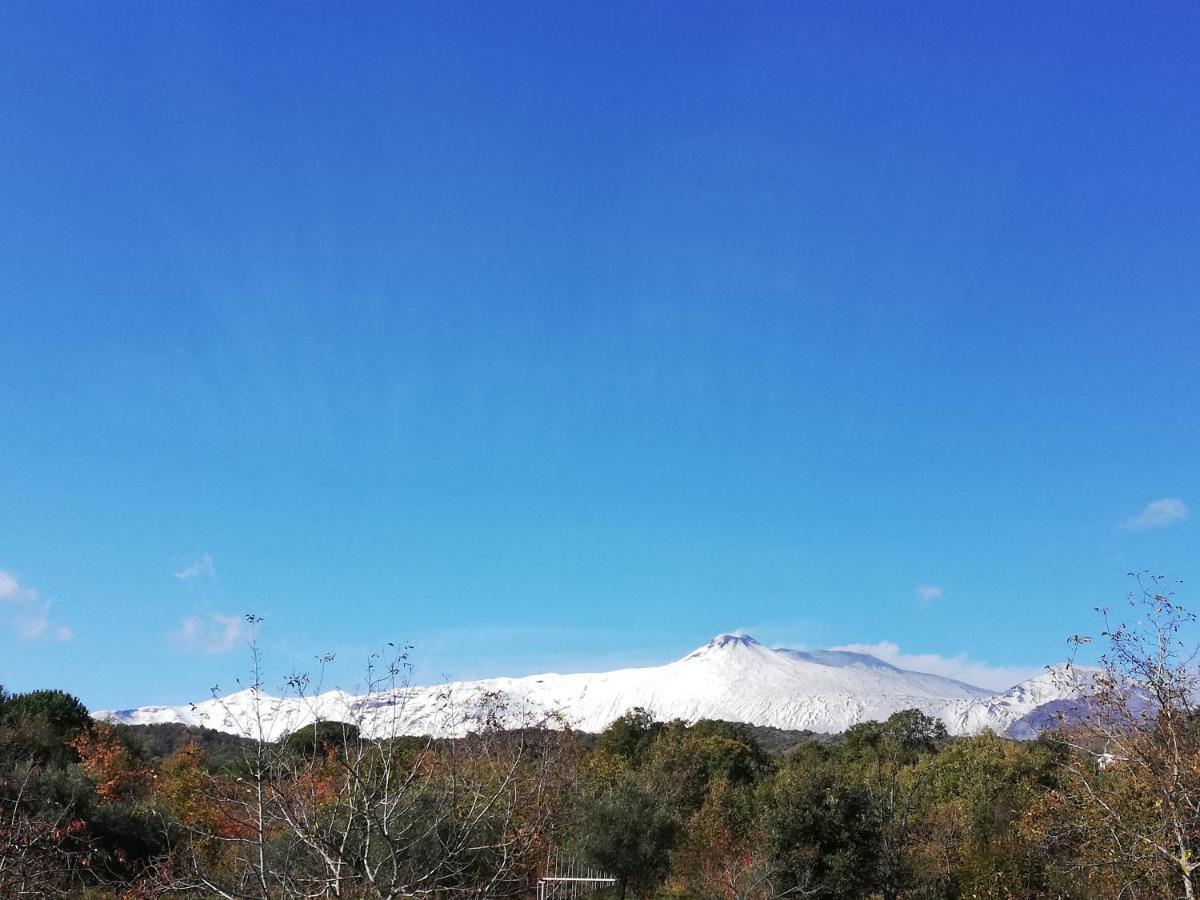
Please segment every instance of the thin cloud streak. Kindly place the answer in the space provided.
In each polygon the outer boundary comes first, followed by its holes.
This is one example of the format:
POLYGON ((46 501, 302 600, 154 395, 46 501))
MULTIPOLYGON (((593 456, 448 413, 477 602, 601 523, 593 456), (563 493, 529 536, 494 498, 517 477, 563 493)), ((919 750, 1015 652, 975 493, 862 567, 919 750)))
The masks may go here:
POLYGON ((1180 497, 1165 497, 1150 502, 1136 515, 1126 520, 1122 524, 1123 530, 1142 531, 1166 527, 1186 519, 1189 511, 1187 505, 1180 497))
POLYGON ((186 563, 172 573, 175 578, 184 581, 189 581, 201 578, 210 580, 215 579, 217 574, 213 560, 210 554, 206 553, 186 563))
POLYGON ((169 641, 174 645, 187 650, 202 652, 212 655, 226 654, 249 641, 253 636, 253 630, 244 617, 215 612, 206 616, 194 615, 187 616, 168 636, 169 641))
POLYGON ((1002 690, 1013 686, 1039 673, 1041 668, 1014 666, 997 666, 971 659, 965 653, 947 657, 936 654, 905 654, 895 642, 881 641, 874 644, 848 644, 834 647, 829 649, 868 654, 903 669, 948 677, 980 687, 995 690, 1002 690))
POLYGON ((915 595, 919 603, 923 606, 929 606, 944 596, 944 588, 934 585, 925 585, 916 588, 915 595))
POLYGON ((0 569, 0 600, 10 609, 10 618, 16 632, 23 640, 32 641, 49 638, 62 642, 71 640, 74 635, 72 629, 53 620, 50 613, 51 604, 49 599, 42 597, 36 588, 22 585, 14 574, 0 569))

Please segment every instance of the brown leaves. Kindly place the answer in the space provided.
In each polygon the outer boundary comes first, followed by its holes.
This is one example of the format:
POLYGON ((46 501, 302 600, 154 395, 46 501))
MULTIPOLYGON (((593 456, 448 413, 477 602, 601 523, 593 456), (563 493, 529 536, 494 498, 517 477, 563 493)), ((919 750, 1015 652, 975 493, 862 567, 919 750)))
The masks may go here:
POLYGON ((137 762, 128 747, 106 723, 97 723, 73 740, 69 745, 79 754, 81 767, 95 783, 97 797, 104 803, 138 802, 148 797, 152 776, 151 772, 137 762))

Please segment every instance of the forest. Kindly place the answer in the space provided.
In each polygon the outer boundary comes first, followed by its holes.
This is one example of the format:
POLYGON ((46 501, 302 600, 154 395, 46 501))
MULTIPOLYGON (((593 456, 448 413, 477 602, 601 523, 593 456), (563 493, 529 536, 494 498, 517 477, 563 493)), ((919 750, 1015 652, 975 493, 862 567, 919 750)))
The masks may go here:
POLYGON ((1033 741, 1016 741, 988 733, 952 739, 941 722, 913 709, 833 735, 783 735, 724 721, 658 722, 646 710, 631 710, 598 735, 583 734, 554 719, 515 729, 499 727, 504 697, 489 697, 459 739, 363 734, 353 722, 319 721, 276 741, 175 725, 116 726, 92 719, 79 699, 57 689, 0 694, 0 897, 479 898, 533 897, 552 857, 611 876, 596 899, 776 900, 780 898, 1193 898, 1200 841, 1200 720, 1195 709, 1195 653, 1184 638, 1193 618, 1157 580, 1132 602, 1127 624, 1107 621, 1085 704, 1033 741))

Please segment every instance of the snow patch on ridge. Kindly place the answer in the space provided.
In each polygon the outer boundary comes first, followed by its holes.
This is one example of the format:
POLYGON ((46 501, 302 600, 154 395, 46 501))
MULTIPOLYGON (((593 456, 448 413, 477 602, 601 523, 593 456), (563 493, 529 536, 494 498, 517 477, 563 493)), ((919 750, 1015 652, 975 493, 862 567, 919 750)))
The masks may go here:
POLYGON ((660 720, 709 718, 820 732, 839 732, 864 720, 881 720, 900 709, 917 708, 942 720, 953 735, 989 730, 1020 737, 1029 737, 1038 727, 1037 709, 1077 697, 1079 685, 1047 672, 999 694, 943 676, 907 670, 864 653, 850 651, 770 649, 746 633, 723 633, 680 659, 663 665, 595 673, 549 674, 410 687, 386 694, 360 697, 335 690, 309 698, 277 698, 245 691, 187 706, 154 706, 96 714, 114 721, 136 724, 179 722, 243 734, 256 734, 261 721, 264 735, 273 739, 320 718, 353 721, 369 734, 403 734, 460 735, 478 726, 483 705, 492 720, 507 725, 561 723, 596 733, 633 707, 645 708, 660 720))

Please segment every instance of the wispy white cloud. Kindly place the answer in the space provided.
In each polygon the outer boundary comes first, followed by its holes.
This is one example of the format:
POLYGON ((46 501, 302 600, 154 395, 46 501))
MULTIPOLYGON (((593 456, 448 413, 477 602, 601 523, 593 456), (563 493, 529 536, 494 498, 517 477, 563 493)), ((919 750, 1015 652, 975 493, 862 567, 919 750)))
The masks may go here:
POLYGON ((19 633, 25 640, 35 640, 48 634, 50 627, 48 615, 48 609, 43 608, 19 614, 16 619, 19 633))
POLYGON ((1005 689, 1037 674, 1041 671, 1038 667, 998 666, 970 659, 965 653, 945 658, 937 654, 905 654, 895 642, 882 641, 875 644, 849 644, 831 648, 870 655, 903 669, 948 677, 981 687, 998 690, 1005 689))
POLYGON ((48 637, 61 641, 70 640, 73 636, 72 630, 51 618, 49 599, 42 597, 36 588, 24 585, 10 572, 0 569, 0 601, 8 607, 10 619, 21 639, 32 641, 48 637))
POLYGON ((182 564, 173 574, 175 578, 185 581, 200 579, 215 579, 217 573, 211 555, 207 553, 182 564))
POLYGON ((1164 497, 1148 503, 1139 513, 1122 523, 1123 529, 1140 531, 1165 527, 1185 519, 1188 514, 1188 507, 1182 499, 1177 497, 1164 497))
POLYGON ((924 606, 928 606, 943 597, 944 591, 942 587, 934 585, 924 585, 916 588, 914 593, 919 603, 924 606))
POLYGON ((214 612, 205 616, 191 615, 183 619, 179 626, 168 635, 170 642, 185 649, 213 654, 226 654, 253 637, 253 629, 244 617, 214 612))
POLYGON ((16 604, 23 604, 36 600, 37 594, 33 589, 23 587, 14 575, 4 570, 0 570, 0 600, 16 604))
POLYGON ((63 642, 73 639, 74 634, 71 628, 54 622, 50 615, 50 605, 48 601, 42 601, 39 605, 17 615, 16 620, 18 633, 26 640, 35 640, 43 638, 52 639, 63 642))

